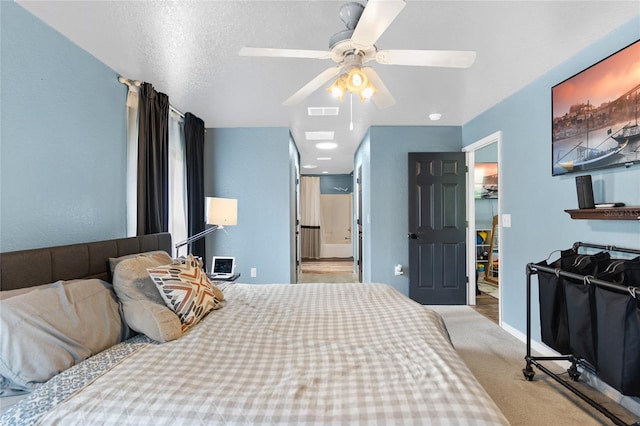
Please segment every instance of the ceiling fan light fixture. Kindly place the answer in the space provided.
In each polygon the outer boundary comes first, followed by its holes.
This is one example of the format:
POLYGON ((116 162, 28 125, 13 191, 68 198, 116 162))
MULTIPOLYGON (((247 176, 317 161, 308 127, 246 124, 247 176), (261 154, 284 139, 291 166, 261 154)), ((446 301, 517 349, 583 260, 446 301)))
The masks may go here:
POLYGON ((359 94, 368 86, 369 82, 367 77, 363 71, 358 67, 351 69, 347 74, 346 87, 350 92, 355 94, 359 94))
POLYGON ((362 101, 370 100, 377 91, 377 89, 373 84, 369 83, 362 91, 360 94, 360 100, 362 101))
POLYGON ((333 95, 332 96, 342 101, 347 91, 360 96, 360 100, 363 101, 370 99, 378 90, 369 80, 366 74, 358 67, 353 68, 347 73, 340 75, 326 90, 333 95))
POLYGON ((347 74, 343 74, 336 79, 327 89, 332 96, 342 101, 347 89, 346 85, 347 81, 347 74))

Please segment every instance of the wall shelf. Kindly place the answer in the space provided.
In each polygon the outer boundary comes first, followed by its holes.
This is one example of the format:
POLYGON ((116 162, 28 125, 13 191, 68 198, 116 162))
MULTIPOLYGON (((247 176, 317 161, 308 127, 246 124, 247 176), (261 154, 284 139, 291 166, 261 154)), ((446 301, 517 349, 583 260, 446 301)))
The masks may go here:
POLYGON ((625 207, 605 208, 583 209, 570 209, 564 211, 571 216, 572 219, 612 220, 640 220, 640 206, 629 206, 625 207))

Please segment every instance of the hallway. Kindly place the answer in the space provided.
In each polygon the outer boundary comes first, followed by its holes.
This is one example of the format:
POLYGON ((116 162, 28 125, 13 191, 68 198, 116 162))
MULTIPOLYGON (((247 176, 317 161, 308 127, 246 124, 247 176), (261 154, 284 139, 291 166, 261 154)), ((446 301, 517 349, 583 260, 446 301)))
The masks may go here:
POLYGON ((353 282, 359 282, 357 276, 354 272, 354 263, 353 258, 329 258, 325 259, 319 259, 303 260, 301 264, 301 273, 298 279, 298 283, 315 283, 323 282, 330 283, 353 282))

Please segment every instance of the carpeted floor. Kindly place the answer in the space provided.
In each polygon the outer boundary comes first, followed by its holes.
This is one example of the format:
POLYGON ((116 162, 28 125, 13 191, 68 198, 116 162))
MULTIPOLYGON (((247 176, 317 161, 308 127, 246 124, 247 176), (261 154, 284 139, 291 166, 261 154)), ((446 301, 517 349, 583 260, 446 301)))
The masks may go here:
MULTIPOLYGON (((537 370, 533 381, 529 382, 525 380, 522 373, 525 363, 526 345, 468 306, 429 306, 444 317, 454 345, 470 369, 501 409, 512 425, 541 426, 553 425, 566 426, 608 425, 613 423, 552 379, 537 370)), ((601 394, 584 385, 580 385, 582 390, 597 401, 606 403, 608 409, 623 417, 630 425, 639 419, 601 394)), ((564 372, 563 368, 549 362, 544 365, 557 373, 564 372)))

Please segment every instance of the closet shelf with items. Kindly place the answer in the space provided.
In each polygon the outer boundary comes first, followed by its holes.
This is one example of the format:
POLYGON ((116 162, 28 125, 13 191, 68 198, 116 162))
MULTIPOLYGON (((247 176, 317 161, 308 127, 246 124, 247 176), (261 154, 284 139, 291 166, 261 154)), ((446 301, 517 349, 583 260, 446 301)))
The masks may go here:
POLYGON ((477 229, 476 232, 476 267, 477 271, 483 274, 486 272, 488 259, 489 255, 491 235, 491 229, 477 229))
POLYGON ((499 261, 498 232, 498 222, 498 215, 494 215, 492 222, 492 229, 489 249, 486 273, 485 274, 485 280, 496 285, 499 285, 499 261))
POLYGON ((560 376, 544 366, 542 361, 567 361, 572 363, 567 371, 572 381, 578 381, 582 371, 588 371, 624 395, 640 398, 640 357, 637 352, 640 347, 640 256, 632 258, 632 254, 640 255, 640 250, 595 244, 577 242, 570 249, 560 251, 560 258, 550 263, 546 260, 538 263, 529 263, 526 270, 527 286, 527 328, 526 365, 522 372, 529 382, 535 377, 534 366, 542 371, 610 419, 614 424, 640 426, 640 419, 632 423, 628 423, 560 376), (540 329, 542 342, 560 354, 559 356, 531 356, 531 277, 537 274, 540 315, 540 329), (612 255, 617 252, 617 258, 612 255))

